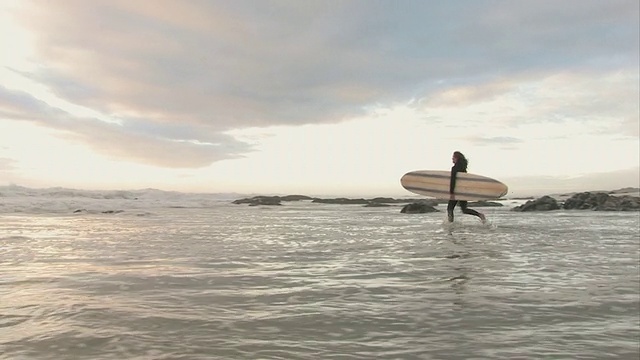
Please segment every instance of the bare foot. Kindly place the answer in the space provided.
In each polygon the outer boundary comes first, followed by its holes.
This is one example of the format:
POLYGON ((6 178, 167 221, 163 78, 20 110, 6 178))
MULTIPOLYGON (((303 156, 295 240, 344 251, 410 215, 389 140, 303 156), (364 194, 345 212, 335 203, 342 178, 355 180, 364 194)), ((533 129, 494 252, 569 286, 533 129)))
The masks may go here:
POLYGON ((481 213, 480 212, 479 216, 482 223, 482 224, 486 224, 487 221, 485 215, 481 213))

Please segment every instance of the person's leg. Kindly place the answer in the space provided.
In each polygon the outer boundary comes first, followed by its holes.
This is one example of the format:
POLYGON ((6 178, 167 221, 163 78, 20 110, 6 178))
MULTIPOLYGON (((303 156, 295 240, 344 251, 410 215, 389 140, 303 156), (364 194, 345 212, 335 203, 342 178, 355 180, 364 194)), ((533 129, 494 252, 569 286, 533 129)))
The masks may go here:
POLYGON ((459 201, 454 200, 450 200, 449 199, 447 208, 448 220, 449 222, 453 222, 454 220, 454 211, 455 207, 458 202, 459 201))
POLYGON ((478 217, 484 222, 486 218, 485 218, 484 214, 481 213, 475 210, 467 208, 469 202, 465 201, 460 201, 460 207, 462 211, 464 214, 473 215, 478 217))

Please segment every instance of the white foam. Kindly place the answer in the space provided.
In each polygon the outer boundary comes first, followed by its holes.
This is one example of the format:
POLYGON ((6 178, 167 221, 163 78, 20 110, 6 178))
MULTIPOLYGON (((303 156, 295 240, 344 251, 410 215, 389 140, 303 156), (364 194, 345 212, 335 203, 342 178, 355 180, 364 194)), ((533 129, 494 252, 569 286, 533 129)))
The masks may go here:
POLYGON ((8 186, 0 186, 0 213, 48 213, 103 212, 107 211, 114 212, 149 209, 161 207, 209 207, 231 202, 235 197, 230 194, 207 194, 171 192, 153 189, 131 190, 107 190, 101 191, 58 188, 34 189, 13 185, 8 186))

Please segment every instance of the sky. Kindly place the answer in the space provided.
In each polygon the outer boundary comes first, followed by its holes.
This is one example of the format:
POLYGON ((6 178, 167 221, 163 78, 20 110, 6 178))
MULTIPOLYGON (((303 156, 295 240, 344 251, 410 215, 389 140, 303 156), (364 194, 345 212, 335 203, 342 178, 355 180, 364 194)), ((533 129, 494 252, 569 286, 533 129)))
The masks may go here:
POLYGON ((62 187, 99 190, 155 188, 182 192, 383 196, 411 195, 398 182, 403 173, 415 170, 450 170, 452 151, 462 151, 469 160, 469 172, 498 179, 510 186, 509 196, 541 195, 562 192, 640 187, 640 41, 639 2, 635 0, 470 0, 446 1, 400 0, 205 0, 64 0, 54 1, 0 0, 0 99, 0 184, 33 187, 62 187))

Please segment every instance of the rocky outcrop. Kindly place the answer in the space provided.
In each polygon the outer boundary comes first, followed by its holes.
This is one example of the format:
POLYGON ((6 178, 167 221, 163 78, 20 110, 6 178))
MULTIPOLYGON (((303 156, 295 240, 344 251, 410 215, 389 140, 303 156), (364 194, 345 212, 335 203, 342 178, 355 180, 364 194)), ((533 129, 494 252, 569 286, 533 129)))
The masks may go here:
POLYGON ((522 205, 511 209, 514 211, 545 211, 562 209, 569 210, 617 211, 640 211, 640 197, 624 195, 618 196, 603 192, 583 192, 572 195, 561 204, 554 198, 550 196, 544 196, 535 200, 531 200, 522 205))
MULTIPOLYGON (((239 199, 232 201, 233 204, 248 204, 249 206, 266 205, 282 205, 282 202, 304 201, 305 200, 315 203, 328 204, 355 205, 362 205, 366 207, 386 207, 392 204, 405 204, 413 202, 416 203, 427 204, 432 207, 438 205, 440 201, 433 199, 421 199, 401 198, 397 199, 388 197, 377 197, 368 199, 362 198, 317 198, 304 195, 289 195, 285 196, 257 196, 239 199)), ((478 206, 503 206, 498 203, 483 202, 477 202, 478 206)))
MULTIPOLYGON (((331 204, 356 205, 363 205, 369 207, 378 207, 387 206, 388 204, 407 203, 414 201, 410 199, 397 199, 385 197, 378 197, 369 199, 361 198, 313 198, 312 202, 315 203, 331 204)), ((434 201, 434 206, 437 205, 437 201, 434 201)))
POLYGON ((256 197, 240 199, 233 201, 233 204, 249 204, 249 206, 268 205, 281 205, 281 197, 277 196, 254 196, 256 197))
MULTIPOLYGON (((106 211, 102 211, 99 213, 106 214, 117 214, 122 213, 125 211, 123 210, 104 210, 106 211)), ((75 214, 85 213, 87 214, 91 213, 95 213, 95 211, 90 211, 86 209, 78 209, 72 212, 75 214)))
POLYGON ((288 201, 298 201, 307 200, 311 200, 314 198, 304 195, 288 195, 286 196, 280 197, 280 200, 283 201, 287 202, 288 201))
POLYGON ((245 198, 236 200, 231 203, 236 204, 249 204, 249 206, 266 205, 282 205, 281 202, 290 202, 306 200, 312 200, 313 198, 308 196, 302 195, 289 195, 285 196, 256 196, 249 198, 245 198))
POLYGON ((405 199, 407 198, 402 199, 398 199, 386 197, 378 197, 368 200, 371 202, 389 204, 405 203, 404 204, 416 201, 422 201, 422 199, 405 199))
POLYGON ((616 189, 618 190, 614 190, 607 192, 610 194, 627 195, 634 196, 630 194, 636 194, 640 193, 640 188, 630 187, 625 187, 627 188, 616 189))
POLYGON ((431 201, 419 201, 417 202, 413 202, 404 206, 401 210, 400 213, 412 214, 423 213, 438 212, 440 211, 436 209, 431 201))
POLYGON ((594 193, 590 192, 582 192, 574 195, 565 201, 563 205, 563 209, 571 210, 575 209, 580 210, 609 211, 640 211, 640 197, 624 196, 616 196, 601 192, 594 193))
POLYGON ((328 199, 316 198, 311 202, 315 203, 334 204, 358 204, 365 205, 369 203, 369 200, 368 200, 361 198, 354 199, 346 198, 330 198, 328 199))
POLYGON ((371 201, 364 205, 364 207, 387 207, 391 206, 390 204, 377 202, 373 201, 371 201))
POLYGON ((500 207, 504 205, 501 203, 489 201, 476 201, 474 202, 469 202, 468 205, 470 207, 500 207))
MULTIPOLYGON (((263 205, 282 205, 282 202, 309 200, 314 203, 350 205, 363 205, 369 207, 377 207, 390 206, 387 204, 406 203, 411 202, 411 199, 397 199, 385 197, 378 197, 369 199, 361 198, 315 198, 303 195, 290 195, 286 196, 257 196, 235 200, 231 203, 236 204, 249 204, 250 206, 263 205)), ((437 205, 437 201, 434 201, 434 206, 437 205)))
POLYGON ((548 211, 561 209, 556 199, 549 196, 543 196, 543 197, 533 200, 528 201, 524 204, 513 208, 512 211, 526 212, 531 211, 548 211))

